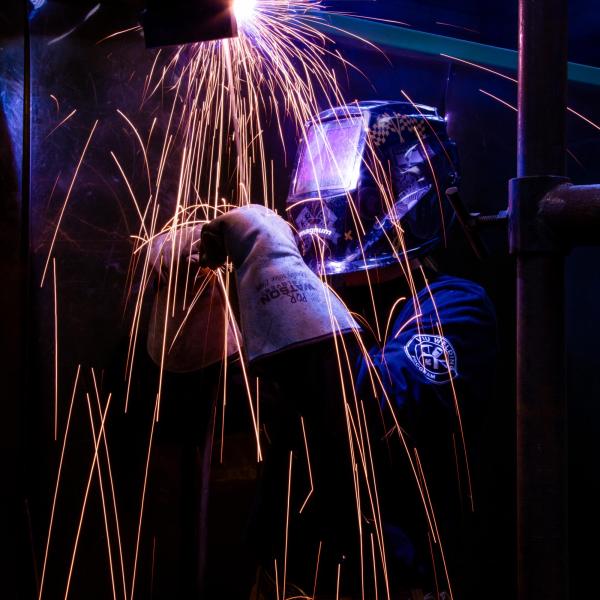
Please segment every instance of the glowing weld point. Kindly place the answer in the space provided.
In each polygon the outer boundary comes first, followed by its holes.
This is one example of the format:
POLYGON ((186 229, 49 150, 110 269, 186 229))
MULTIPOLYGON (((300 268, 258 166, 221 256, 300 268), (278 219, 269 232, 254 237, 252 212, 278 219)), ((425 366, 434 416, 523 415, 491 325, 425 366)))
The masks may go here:
POLYGON ((234 15, 238 25, 242 25, 250 20, 254 13, 256 4, 256 0, 233 0, 233 9, 234 15))

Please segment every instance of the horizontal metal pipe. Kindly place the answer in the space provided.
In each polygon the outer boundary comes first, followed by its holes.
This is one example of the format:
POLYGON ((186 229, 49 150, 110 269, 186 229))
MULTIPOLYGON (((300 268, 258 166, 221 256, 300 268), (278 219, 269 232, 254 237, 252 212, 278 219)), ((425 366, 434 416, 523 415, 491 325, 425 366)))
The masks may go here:
POLYGON ((561 241, 571 245, 600 245, 600 185, 579 185, 563 184, 554 188, 543 197, 539 204, 539 215, 561 241))

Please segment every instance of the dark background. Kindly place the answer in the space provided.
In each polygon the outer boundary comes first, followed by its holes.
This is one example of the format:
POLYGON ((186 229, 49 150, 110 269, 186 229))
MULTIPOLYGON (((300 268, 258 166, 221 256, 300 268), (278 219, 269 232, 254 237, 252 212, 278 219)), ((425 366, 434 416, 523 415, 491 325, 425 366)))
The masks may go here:
MULTIPOLYGON (((54 336, 52 270, 43 289, 39 282, 57 218, 81 150, 95 120, 100 121, 79 176, 55 246, 59 299, 59 441, 65 426, 70 392, 77 365, 82 365, 82 389, 92 389, 90 368, 95 368, 103 394, 114 392, 109 434, 120 462, 115 468, 127 546, 131 546, 151 410, 152 367, 141 360, 134 381, 131 410, 123 417, 122 369, 129 324, 124 297, 132 245, 130 236, 137 233, 137 217, 109 151, 113 149, 138 185, 144 177, 137 145, 116 110, 135 116, 135 125, 145 132, 157 116, 157 134, 165 127, 166 107, 158 97, 139 110, 141 90, 156 52, 146 50, 140 33, 132 32, 98 44, 106 35, 135 25, 138 13, 134 3, 105 2, 87 21, 83 20, 95 2, 47 2, 27 19, 25 3, 9 0, 0 7, 0 173, 1 224, 3 412, 1 428, 3 523, 12 535, 2 536, 7 572, 1 597, 34 598, 41 567, 60 447, 53 439, 54 336), (77 114, 55 132, 54 127, 75 108, 77 114), (31 93, 30 115, 22 96, 31 93)), ((337 39, 338 49, 370 78, 351 72, 344 84, 351 99, 399 99, 404 89, 414 100, 442 108, 448 116, 449 129, 458 146, 462 172, 461 195, 472 210, 488 214, 507 207, 507 180, 516 175, 516 113, 480 92, 482 88, 515 106, 517 85, 493 75, 440 58, 390 51, 387 59, 363 45, 337 39)), ((567 263, 566 294, 569 425, 571 589, 575 598, 594 588, 594 554, 583 549, 597 536, 600 477, 596 465, 600 391, 599 249, 579 248, 570 254, 567 263)), ((500 382, 489 427, 489 477, 486 490, 495 513, 497 542, 489 559, 497 565, 490 586, 512 596, 514 581, 514 472, 513 318, 514 274, 503 231, 483 231, 490 256, 482 263, 475 262, 458 231, 447 255, 448 270, 482 281, 497 305, 502 350, 500 382)), ((332 8, 409 23, 416 29, 514 49, 517 42, 517 2, 484 3, 464 0, 449 2, 380 0, 376 2, 331 2, 332 8)), ((255 472, 248 456, 248 420, 241 401, 233 397, 224 464, 214 469, 211 546, 215 565, 237 544, 255 472)), ((62 596, 91 448, 87 411, 83 399, 74 413, 46 585, 49 598, 62 596)), ((104 536, 97 488, 92 490, 71 597, 104 598, 110 595, 104 536)), ((600 182, 600 131, 569 114, 568 119, 568 174, 576 184, 600 182)), ((600 67, 600 14, 594 1, 570 0, 570 60, 600 67)), ((569 106, 600 123, 599 89, 590 85, 570 84, 569 106)), ((278 171, 277 198, 285 198, 291 163, 278 171)), ((165 196, 175 185, 176 168, 165 175, 165 196)), ((144 570, 140 577, 148 577, 148 539, 144 539, 144 570)), ((286 143, 292 151, 295 145, 291 128, 286 143)), ((281 151, 273 134, 273 155, 281 151)))

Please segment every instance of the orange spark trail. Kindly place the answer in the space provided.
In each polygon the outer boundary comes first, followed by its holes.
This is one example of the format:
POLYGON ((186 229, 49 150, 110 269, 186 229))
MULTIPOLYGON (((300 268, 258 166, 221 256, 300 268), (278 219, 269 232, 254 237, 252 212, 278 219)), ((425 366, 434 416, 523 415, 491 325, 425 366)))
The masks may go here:
MULTIPOLYGON (((499 72, 475 63, 449 55, 441 53, 441 56, 457 61, 498 76, 518 84, 518 79, 506 75, 499 72)), ((566 110, 589 124, 596 129, 600 131, 600 125, 591 120, 587 117, 576 111, 567 105, 566 110)), ((502 100, 495 98, 501 102, 502 100)), ((483 90, 478 90, 484 93, 483 90)), ((487 94, 493 97, 491 94, 487 94)))
POLYGON ((259 433, 260 431, 260 380, 257 376, 256 381, 256 413, 257 429, 259 433))
POLYGON ((436 598, 439 598, 439 587, 437 570, 435 562, 435 557, 433 549, 433 545, 431 536, 428 532, 428 541, 432 562, 434 578, 436 594, 436 598))
POLYGON ((100 435, 103 435, 105 422, 110 405, 111 397, 109 394, 99 428, 99 434, 96 442, 94 445, 94 453, 92 463, 89 470, 88 478, 78 525, 69 569, 64 599, 67 600, 68 595, 72 578, 73 570, 85 512, 87 506, 87 502, 97 460, 98 460, 98 447, 100 439, 100 435))
POLYGON ((141 531, 148 477, 153 438, 158 408, 158 395, 157 397, 151 422, 151 426, 146 461, 139 516, 138 528, 137 532, 133 570, 131 585, 130 600, 133 600, 135 588, 139 550, 141 531))
MULTIPOLYGON (((225 326, 224 339, 223 378, 223 400, 221 418, 221 433, 220 456, 220 464, 223 464, 224 440, 225 420, 227 397, 227 381, 229 358, 228 348, 229 318, 228 309, 225 305, 224 310, 225 314, 224 319, 225 326)), ((225 280, 223 293, 228 297, 229 291, 229 272, 226 265, 225 272, 225 280)))
POLYGON ((475 63, 449 55, 444 53, 440 53, 440 55, 455 61, 466 64, 479 69, 490 73, 518 84, 518 80, 514 78, 479 64, 475 63))
POLYGON ((58 313, 57 290, 57 285, 56 262, 54 258, 52 259, 53 265, 53 282, 54 284, 53 289, 54 311, 54 339, 55 343, 54 352, 54 441, 57 441, 58 435, 58 313))
POLYGON ((319 541, 319 545, 317 555, 315 574, 313 589, 312 599, 316 598, 317 581, 318 579, 319 565, 322 546, 322 541, 319 541))
POLYGON ((449 574, 441 537, 437 524, 433 507, 428 488, 425 476, 419 456, 417 448, 414 448, 415 457, 419 472, 426 494, 427 501, 430 507, 430 511, 433 519, 441 556, 444 569, 450 597, 450 600, 453 600, 453 595, 451 582, 449 574))
MULTIPOLYGON (((124 598, 127 599, 127 593, 125 577, 125 570, 122 545, 120 528, 114 483, 109 450, 106 435, 102 435, 106 463, 108 470, 113 510, 117 537, 117 541, 119 553, 121 574, 124 598)), ((99 390, 94 369, 91 370, 95 391, 95 395, 99 414, 102 413, 99 390)))
POLYGON ((54 94, 50 94, 49 96, 54 102, 56 106, 57 117, 60 112, 60 106, 59 102, 57 98, 54 94))
POLYGON ((375 549, 374 540, 373 534, 371 532, 370 537, 372 557, 373 571, 374 587, 375 599, 373 600, 378 600, 378 587, 376 561, 375 549))
POLYGON ((400 326, 398 330, 394 335, 394 339, 397 339, 399 336, 406 328, 408 326, 414 321, 418 321, 423 316, 422 313, 418 313, 413 316, 400 326))
POLYGON ((358 342, 369 369, 370 374, 377 380, 378 387, 384 399, 394 423, 395 428, 403 447, 414 477, 415 482, 416 482, 430 530, 434 533, 434 528, 425 497, 424 491, 421 485, 414 461, 404 434, 394 410, 394 406, 389 396, 386 391, 383 383, 377 369, 370 358, 367 350, 361 340, 357 338, 358 342))
MULTIPOLYGON (((371 510, 371 514, 377 533, 382 531, 375 477, 373 466, 367 422, 361 419, 361 408, 364 416, 364 406, 358 402, 355 382, 352 373, 351 362, 347 347, 343 337, 340 337, 341 346, 343 351, 349 380, 349 386, 352 393, 354 410, 357 418, 353 416, 350 405, 345 398, 346 418, 351 455, 355 476, 355 495, 360 544, 360 565, 362 597, 364 599, 364 553, 362 516, 363 512, 360 500, 360 487, 358 465, 356 458, 357 451, 360 459, 364 480, 371 510), (368 453, 370 462, 365 459, 368 453), (355 444, 351 443, 355 438, 355 444)), ((381 554, 383 571, 387 573, 385 563, 385 553, 383 549, 383 541, 378 536, 378 540, 381 544, 381 554)), ((341 361, 341 356, 339 362, 341 385, 344 385, 341 361)))
POLYGON ((573 114, 586 122, 596 129, 600 131, 600 125, 599 125, 575 110, 567 106, 567 111, 571 112, 573 114))
POLYGON ((414 132, 418 139, 420 145, 427 160, 431 173, 434 182, 439 205, 443 236, 444 242, 444 246, 448 245, 447 244, 445 225, 443 215, 442 202, 442 198, 437 177, 430 158, 421 136, 415 127, 414 132))
POLYGON ((392 306, 389 312, 387 321, 386 325, 385 334, 383 339, 386 340, 388 339, 388 335, 389 329, 394 312, 396 308, 401 302, 406 300, 406 297, 402 296, 397 299, 392 306))
POLYGON ((96 42, 96 45, 99 45, 104 42, 115 37, 122 35, 129 32, 135 31, 139 31, 143 28, 139 25, 138 25, 119 31, 115 32, 103 38, 96 42))
MULTIPOLYGON (((401 21, 392 19, 380 18, 369 16, 360 15, 361 20, 362 19, 380 22, 388 23, 402 26, 411 27, 412 25, 406 22, 401 21)), ((356 13, 338 13, 341 14, 346 14, 350 16, 357 17, 356 13)))
MULTIPOLYGON (((479 91, 495 100, 516 112, 518 112, 518 108, 511 104, 483 89, 479 89, 479 91)), ((576 112, 572 109, 567 106, 567 111, 571 112, 586 121, 591 125, 599 129, 600 127, 582 115, 576 112)), ((577 163, 580 167, 585 168, 580 161, 571 150, 567 148, 566 151, 577 163)))
MULTIPOLYGON (((379 496, 372 450, 370 441, 370 437, 367 433, 366 438, 369 461, 370 465, 370 471, 373 481, 372 485, 373 489, 372 495, 374 496, 374 502, 371 498, 372 508, 374 515, 374 520, 376 524, 375 532, 377 536, 385 585, 388 599, 390 595, 389 581, 383 534, 383 520, 381 514, 379 496)), ((364 407, 364 403, 361 402, 360 406, 365 430, 367 426, 367 419, 364 407)), ((376 571, 376 564, 374 561, 373 565, 375 582, 377 578, 376 571)), ((373 535, 371 532, 371 541, 373 544, 373 535)), ((378 593, 376 586, 376 597, 378 593)))
POLYGON ((149 194, 152 190, 150 170, 146 148, 142 140, 138 130, 127 116, 119 109, 117 109, 117 113, 127 122, 134 134, 140 145, 142 152, 144 160, 144 164, 146 171, 149 194))
MULTIPOLYGON (((102 471, 100 461, 96 460, 95 464, 97 473, 100 490, 103 516, 104 520, 110 575, 113 595, 113 599, 116 600, 116 590, 112 552, 110 532, 103 481, 102 471)), ((88 393, 86 393, 86 397, 90 422, 94 445, 97 449, 100 442, 100 437, 104 437, 103 433, 96 438, 94 421, 90 397, 88 393)))
POLYGON ((88 137, 77 165, 61 210, 55 229, 44 268, 41 280, 40 287, 43 287, 46 274, 55 243, 65 210, 67 206, 73 188, 86 153, 96 128, 99 122, 100 121, 96 120, 88 137))
POLYGON ((448 160, 450 165, 455 168, 454 162, 447 151, 445 146, 442 142, 438 134, 427 118, 423 114, 419 107, 408 95, 404 90, 401 90, 401 94, 410 102, 413 107, 423 118, 425 123, 434 135, 438 141, 445 155, 448 160))
MULTIPOLYGON (((257 461, 261 462, 263 459, 260 441, 260 434, 259 425, 256 418, 247 371, 245 363, 245 360, 241 360, 240 363, 241 368, 250 408, 257 446, 257 461)), ((243 358, 242 347, 236 327, 232 327, 239 356, 243 358)), ((235 322, 235 317, 228 298, 225 297, 226 308, 231 322, 235 322)), ((220 284, 223 289, 226 289, 224 285, 221 273, 217 271, 217 276, 220 284)))
POLYGON ((291 493, 292 471, 292 464, 293 454, 290 450, 289 462, 288 481, 287 504, 286 512, 285 533, 284 560, 282 586, 282 600, 285 600, 285 596, 287 572, 287 561, 289 534, 289 527, 290 505, 291 493))
MULTIPOLYGON (((376 486, 374 469, 369 470, 365 456, 365 446, 363 437, 367 437, 367 445, 370 458, 370 443, 368 439, 368 434, 363 434, 361 416, 356 395, 356 388, 350 365, 350 359, 343 336, 335 336, 333 338, 340 378, 340 382, 343 404, 345 411, 349 448, 354 476, 356 511, 360 539, 361 583, 364 598, 364 552, 362 535, 362 512, 360 498, 360 484, 358 476, 355 447, 359 454, 363 471, 374 522, 377 522, 376 528, 380 545, 382 565, 388 600, 390 596, 389 580, 387 574, 381 519, 379 512, 379 501, 374 499, 377 495, 377 490, 373 493, 371 489, 371 478, 376 486), (353 395, 357 419, 353 418, 346 392, 343 364, 347 367, 350 385, 353 395), (343 363, 340 349, 340 343, 347 362, 343 363), (355 437, 356 445, 352 443, 355 437)), ((358 332, 356 332, 356 339, 362 351, 367 352, 358 332)), ((341 331, 330 310, 333 331, 341 331)), ((369 466, 373 467, 372 458, 369 466)))
POLYGON ((134 207, 136 208, 142 229, 146 232, 146 235, 148 235, 145 225, 144 219, 134 192, 125 173, 116 156, 111 150, 110 154, 117 166, 124 180, 132 198, 134 207))
POLYGON ((457 484, 461 506, 462 510, 463 501, 463 497, 461 479, 460 467, 460 463, 458 455, 458 450, 457 446, 456 437, 454 433, 452 433, 452 441, 453 445, 454 457, 456 468, 457 484))
POLYGON ((46 139, 49 137, 72 117, 76 114, 77 110, 78 109, 75 109, 70 113, 63 119, 46 135, 44 139, 46 139))
POLYGON ((310 490, 299 511, 301 513, 313 493, 314 490, 312 473, 310 457, 308 446, 307 438, 305 428, 303 417, 301 415, 301 423, 303 434, 307 461, 308 471, 310 483, 310 490))
MULTIPOLYGON (((139 293, 136 298, 133 321, 129 337, 129 344, 125 369, 127 385, 125 400, 124 412, 127 413, 129 402, 134 363, 134 356, 138 338, 139 329, 142 313, 142 306, 144 298, 144 293, 139 293)), ((148 250, 143 265, 143 269, 141 279, 142 284, 141 289, 146 291, 151 275, 149 261, 150 255, 148 250)), ((150 228, 153 233, 156 226, 157 209, 153 213, 150 228)))
POLYGON ((435 24, 446 26, 458 29, 460 29, 474 33, 478 34, 481 33, 477 30, 463 26, 453 24, 440 21, 436 21, 435 24))
POLYGON ((46 204, 45 208, 47 211, 50 205, 59 180, 62 174, 62 170, 60 170, 55 180, 46 204))
POLYGON ((151 595, 153 593, 154 585, 154 580, 155 562, 156 540, 156 536, 153 536, 152 541, 153 541, 152 546, 151 578, 150 583, 150 591, 151 595))
POLYGON ((516 107, 509 103, 496 96, 485 90, 481 89, 479 89, 480 92, 488 96, 504 105, 512 110, 518 113, 518 109, 516 107))
POLYGON ((62 469, 67 441, 70 425, 72 412, 78 384, 81 365, 78 365, 77 369, 68 413, 59 462, 57 478, 53 497, 48 531, 45 549, 41 578, 38 596, 38 600, 42 599, 48 557, 52 530, 54 519, 56 505, 61 477, 62 469))
MULTIPOLYGON (((274 559, 275 580, 276 594, 276 596, 277 600, 280 600, 280 596, 279 579, 278 572, 277 559, 274 559)), ((285 600, 285 596, 284 599, 282 600, 285 600)))
MULTIPOLYGON (((467 448, 462 420, 462 416, 453 377, 449 377, 449 381, 451 388, 460 433, 467 477, 467 482, 472 511, 474 511, 474 502, 472 485, 467 448)), ((436 326, 441 337, 445 337, 443 332, 442 325, 436 303, 427 278, 422 267, 420 267, 422 277, 425 282, 436 316, 437 321, 436 326)), ((444 353, 444 357, 448 365, 450 364, 446 350, 444 353)))

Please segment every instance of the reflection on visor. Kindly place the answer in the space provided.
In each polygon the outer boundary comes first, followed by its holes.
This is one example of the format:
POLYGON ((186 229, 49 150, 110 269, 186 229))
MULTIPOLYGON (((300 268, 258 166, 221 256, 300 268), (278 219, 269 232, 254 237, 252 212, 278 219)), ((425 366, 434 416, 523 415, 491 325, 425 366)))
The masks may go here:
POLYGON ((364 128, 364 122, 362 117, 329 122, 322 124, 315 124, 309 129, 306 141, 303 146, 297 169, 293 193, 295 197, 310 193, 319 193, 330 191, 350 191, 356 187, 358 178, 361 156, 365 137, 360 135, 364 128))

